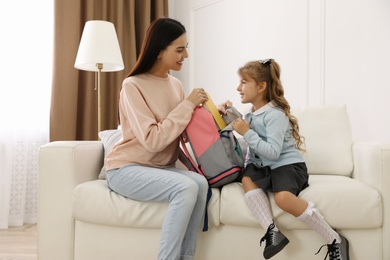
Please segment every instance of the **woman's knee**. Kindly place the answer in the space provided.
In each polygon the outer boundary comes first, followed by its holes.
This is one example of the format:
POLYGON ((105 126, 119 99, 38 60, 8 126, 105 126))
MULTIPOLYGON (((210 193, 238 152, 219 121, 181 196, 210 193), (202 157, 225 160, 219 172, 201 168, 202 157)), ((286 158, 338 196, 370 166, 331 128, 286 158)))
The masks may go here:
POLYGON ((188 193, 192 195, 197 194, 199 191, 199 185, 194 180, 190 179, 187 179, 184 181, 179 185, 177 186, 181 186, 181 190, 186 193, 188 193))
POLYGON ((205 201, 206 201, 207 197, 207 193, 208 193, 209 186, 208 182, 206 178, 202 176, 199 176, 202 178, 198 178, 193 182, 196 182, 198 189, 196 196, 197 196, 198 200, 205 201))
POLYGON ((204 176, 197 174, 195 175, 191 175, 189 176, 198 187, 198 193, 204 193, 208 191, 209 185, 207 180, 204 176))
POLYGON ((204 197, 208 194, 207 193, 209 186, 207 180, 203 176, 199 176, 202 178, 194 178, 196 179, 189 178, 186 183, 186 188, 184 188, 185 192, 188 192, 190 196, 199 197, 199 196, 204 197))
POLYGON ((173 191, 170 195, 176 197, 181 197, 186 200, 190 203, 191 201, 195 201, 201 198, 206 198, 207 193, 208 189, 208 183, 205 177, 193 172, 179 171, 181 173, 175 177, 175 181, 172 187, 173 191))

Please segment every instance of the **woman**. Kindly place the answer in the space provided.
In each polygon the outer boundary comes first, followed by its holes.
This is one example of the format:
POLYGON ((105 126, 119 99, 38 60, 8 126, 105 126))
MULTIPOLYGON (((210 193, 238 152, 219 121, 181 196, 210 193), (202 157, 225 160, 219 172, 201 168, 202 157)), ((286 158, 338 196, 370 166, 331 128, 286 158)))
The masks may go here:
POLYGON ((178 158, 179 146, 179 137, 184 131, 192 116, 194 108, 207 100, 207 95, 203 89, 194 89, 190 95, 185 99, 181 82, 169 74, 170 69, 177 71, 181 69, 184 59, 188 57, 187 48, 187 40, 185 27, 178 21, 168 18, 161 18, 154 21, 147 30, 140 55, 135 66, 123 82, 119 100, 119 114, 123 138, 106 157, 107 173, 107 181, 109 186, 114 192, 131 199, 141 201, 168 202, 169 206, 163 223, 158 256, 159 260, 190 259, 194 258, 197 237, 204 217, 208 184, 204 177, 193 172, 175 168, 175 162, 178 158))

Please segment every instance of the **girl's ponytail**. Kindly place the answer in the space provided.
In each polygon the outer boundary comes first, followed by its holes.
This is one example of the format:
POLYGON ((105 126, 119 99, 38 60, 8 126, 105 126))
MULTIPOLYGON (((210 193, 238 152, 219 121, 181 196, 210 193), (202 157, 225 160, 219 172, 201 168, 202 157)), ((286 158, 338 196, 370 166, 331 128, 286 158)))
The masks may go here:
POLYGON ((293 116, 290 112, 290 106, 288 102, 284 96, 284 89, 281 83, 280 78, 280 67, 278 63, 271 58, 269 61, 269 75, 270 81, 268 84, 269 87, 266 95, 268 101, 274 101, 278 107, 280 107, 285 113, 288 118, 290 123, 292 127, 292 134, 295 140, 295 144, 297 148, 302 151, 305 151, 304 147, 304 139, 299 133, 299 127, 297 118, 293 116))

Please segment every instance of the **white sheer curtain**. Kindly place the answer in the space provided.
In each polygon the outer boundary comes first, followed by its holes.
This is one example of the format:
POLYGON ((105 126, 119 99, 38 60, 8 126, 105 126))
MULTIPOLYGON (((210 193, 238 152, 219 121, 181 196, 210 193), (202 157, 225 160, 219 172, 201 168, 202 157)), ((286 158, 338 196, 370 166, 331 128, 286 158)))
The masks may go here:
POLYGON ((38 171, 38 150, 41 145, 49 141, 49 115, 52 66, 53 20, 53 0, 42 0, 38 1, 24 0, 13 1, 7 0, 0 0, 0 33, 1 37, 0 46, 0 129, 0 229, 4 229, 10 226, 20 226, 26 223, 37 223, 38 171))

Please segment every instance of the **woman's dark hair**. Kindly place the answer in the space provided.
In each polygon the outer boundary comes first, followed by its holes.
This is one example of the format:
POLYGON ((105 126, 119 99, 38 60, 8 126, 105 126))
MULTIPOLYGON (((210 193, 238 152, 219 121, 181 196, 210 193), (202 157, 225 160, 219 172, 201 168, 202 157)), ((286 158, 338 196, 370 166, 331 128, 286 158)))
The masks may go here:
POLYGON ((176 20, 169 18, 159 18, 153 21, 150 25, 146 32, 143 42, 140 54, 135 65, 128 75, 127 77, 135 75, 146 72, 151 69, 157 58, 160 52, 164 49, 183 34, 186 33, 186 29, 181 23, 176 20))

